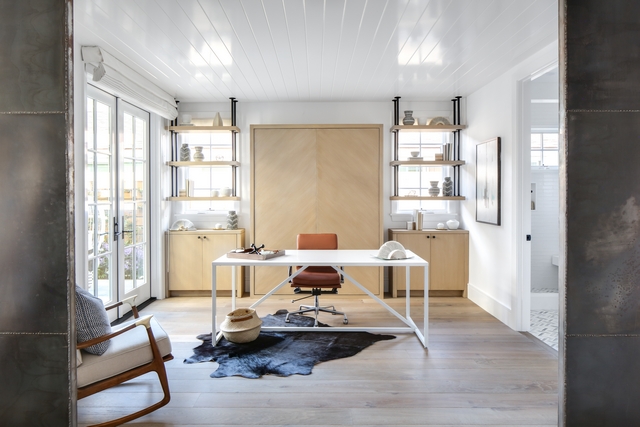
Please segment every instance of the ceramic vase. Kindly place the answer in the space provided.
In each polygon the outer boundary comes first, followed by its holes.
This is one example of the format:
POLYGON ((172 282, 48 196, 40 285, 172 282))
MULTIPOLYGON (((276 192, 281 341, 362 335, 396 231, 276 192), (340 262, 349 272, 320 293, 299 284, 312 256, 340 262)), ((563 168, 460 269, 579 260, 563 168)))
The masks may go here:
POLYGON ((439 189, 437 185, 438 185, 439 181, 430 181, 431 186, 428 190, 428 192, 431 197, 435 197, 439 195, 440 191, 440 187, 439 189))
POLYGON ((405 116, 403 119, 403 125, 414 125, 415 121, 415 118, 412 116, 413 112, 414 111, 409 110, 408 111, 404 111, 405 116))
POLYGON ((204 159, 204 154, 202 153, 203 147, 199 146, 195 147, 194 146, 195 152, 192 159, 195 161, 203 161, 204 159))
POLYGON ((445 177, 443 183, 442 190, 443 196, 453 196, 453 182, 451 181, 451 177, 445 177))
POLYGON ((459 226, 459 221, 455 220, 456 219, 451 219, 446 222, 447 227, 452 230, 457 229, 459 226))
POLYGON ((191 159, 191 154, 190 149, 186 143, 183 143, 180 149, 180 161, 190 161, 191 159))
POLYGON ((238 227, 238 218, 236 212, 237 211, 229 211, 227 217, 227 227, 225 227, 229 230, 236 230, 238 227))
POLYGON ((223 121, 219 112, 214 116, 213 122, 213 126, 223 126, 223 121))

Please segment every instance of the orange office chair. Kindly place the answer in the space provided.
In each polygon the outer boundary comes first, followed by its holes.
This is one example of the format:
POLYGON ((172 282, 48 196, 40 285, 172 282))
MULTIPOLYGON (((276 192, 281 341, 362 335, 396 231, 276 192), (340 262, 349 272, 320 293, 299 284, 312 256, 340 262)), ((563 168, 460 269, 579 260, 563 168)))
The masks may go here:
MULTIPOLYGON (((292 303, 306 298, 315 297, 315 305, 300 305, 299 310, 287 314, 284 322, 289 322, 289 314, 303 314, 309 312, 315 312, 315 321, 314 326, 318 326, 318 316, 319 312, 323 312, 344 316, 343 324, 348 324, 348 320, 346 314, 342 312, 336 311, 335 306, 320 306, 318 296, 322 294, 337 294, 337 290, 343 282, 343 277, 335 270, 329 266, 314 266, 309 267, 292 279, 291 284, 296 294, 305 293, 309 293, 310 295, 300 298, 292 300, 292 303)), ((321 233, 317 234, 299 234, 297 237, 297 250, 333 250, 338 249, 338 239, 336 234, 326 233, 321 233)))

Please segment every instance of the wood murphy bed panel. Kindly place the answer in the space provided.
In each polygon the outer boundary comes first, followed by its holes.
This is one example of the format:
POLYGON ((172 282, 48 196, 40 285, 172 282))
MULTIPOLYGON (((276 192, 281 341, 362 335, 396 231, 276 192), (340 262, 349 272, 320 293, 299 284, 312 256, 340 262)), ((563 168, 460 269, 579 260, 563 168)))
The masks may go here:
MULTIPOLYGON (((300 233, 335 232, 338 236, 340 249, 376 249, 383 243, 382 200, 382 125, 251 125, 251 216, 252 228, 251 241, 270 248, 291 249, 296 247, 296 236, 300 233)), ((251 267, 250 278, 251 295, 263 295, 287 277, 287 269, 275 267, 251 267)), ((380 268, 347 268, 348 273, 376 295, 383 295, 383 272, 380 268)), ((359 288, 345 280, 340 295, 365 295, 359 288)), ((291 288, 285 285, 279 294, 292 294, 291 288)))

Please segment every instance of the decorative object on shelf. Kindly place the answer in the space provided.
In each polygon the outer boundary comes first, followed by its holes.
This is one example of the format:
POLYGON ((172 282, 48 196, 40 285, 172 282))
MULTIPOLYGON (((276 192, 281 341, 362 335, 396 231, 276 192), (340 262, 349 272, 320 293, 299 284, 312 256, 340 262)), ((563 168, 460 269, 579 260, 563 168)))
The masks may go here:
POLYGON ((444 230, 446 227, 444 223, 438 223, 436 227, 436 228, 440 230, 444 230))
POLYGON ((219 195, 219 191, 217 190, 211 190, 211 197, 218 197, 219 195))
POLYGON ((428 190, 428 192, 431 197, 435 197, 439 195, 440 191, 440 189, 438 186, 439 181, 430 181, 431 186, 428 190))
POLYGON ((407 230, 415 230, 415 225, 416 225, 414 221, 407 221, 407 230))
POLYGON ((415 118, 411 115, 413 115, 413 111, 411 110, 406 110, 408 111, 404 111, 405 116, 402 121, 403 123, 403 125, 414 125, 415 121, 415 118))
POLYGON ((445 177, 443 183, 442 190, 443 196, 447 197, 452 196, 453 196, 453 182, 451 181, 451 177, 445 177))
POLYGON ((420 153, 419 151, 412 151, 410 152, 411 156, 412 157, 418 157, 420 153))
POLYGON ((179 231, 196 230, 194 224, 190 221, 186 219, 177 219, 170 228, 171 231, 179 231))
POLYGON ((190 126, 192 125, 191 120, 192 122, 192 116, 189 114, 184 114, 181 116, 182 120, 180 124, 182 126, 190 126))
POLYGON ((501 196, 500 192, 501 182, 501 161, 500 157, 501 143, 500 137, 496 137, 476 145, 476 221, 496 225, 501 225, 501 196))
POLYGON ((450 125, 450 123, 448 119, 444 117, 435 117, 431 119, 430 119, 428 123, 428 125, 450 125))
POLYGON ((213 122, 213 126, 223 126, 223 121, 219 112, 217 112, 214 117, 213 122))
POLYGON ((221 223, 217 223, 214 225, 214 229, 217 230, 223 230, 224 228, 223 224, 221 223))
POLYGON ((239 308, 226 315, 225 320, 221 323, 220 328, 223 335, 228 341, 236 343, 247 343, 255 340, 260 333, 262 321, 258 316, 255 310, 250 308, 239 308))
POLYGON ((231 188, 227 187, 222 187, 219 191, 219 195, 222 197, 227 197, 231 196, 231 188))
POLYGON ((204 154, 202 153, 203 147, 201 146, 196 146, 195 148, 194 146, 195 152, 192 159, 195 161, 203 161, 204 159, 204 154))
POLYGON ((227 219, 227 227, 225 227, 229 230, 234 230, 238 229, 238 217, 236 213, 237 212, 232 210, 228 212, 227 219))
POLYGON ((183 143, 180 149, 180 161, 190 161, 191 159, 191 151, 188 145, 189 144, 183 143))
POLYGON ((459 226, 459 221, 458 221, 454 219, 451 219, 446 222, 448 229, 453 230, 457 229, 459 226))
POLYGON ((435 161, 442 161, 444 160, 443 155, 443 153, 435 153, 434 158, 435 161))
POLYGON ((186 197, 187 195, 187 191, 184 189, 180 189, 178 195, 179 193, 179 197, 186 197))

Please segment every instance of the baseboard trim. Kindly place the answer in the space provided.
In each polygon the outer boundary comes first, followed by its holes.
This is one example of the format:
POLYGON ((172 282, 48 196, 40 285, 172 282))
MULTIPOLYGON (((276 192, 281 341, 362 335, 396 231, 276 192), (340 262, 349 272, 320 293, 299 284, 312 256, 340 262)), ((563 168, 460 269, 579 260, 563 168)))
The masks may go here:
POLYGON ((512 328, 509 321, 512 314, 512 309, 508 306, 504 304, 482 290, 469 283, 468 288, 468 299, 470 300, 503 323, 512 328))

